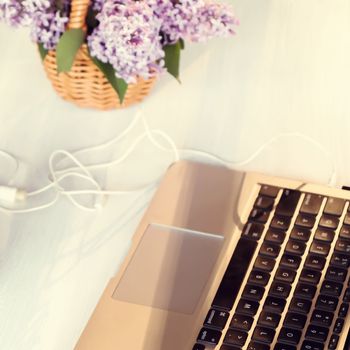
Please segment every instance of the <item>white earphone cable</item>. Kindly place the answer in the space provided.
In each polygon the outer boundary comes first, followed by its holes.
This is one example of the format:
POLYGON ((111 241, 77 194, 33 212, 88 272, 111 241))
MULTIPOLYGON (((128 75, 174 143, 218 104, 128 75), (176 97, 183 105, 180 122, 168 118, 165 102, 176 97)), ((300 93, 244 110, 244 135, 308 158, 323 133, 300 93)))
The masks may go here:
MULTIPOLYGON (((335 161, 328 150, 318 142, 306 135, 296 132, 282 133, 275 136, 270 139, 263 144, 245 160, 241 161, 230 161, 208 152, 195 149, 178 149, 173 139, 167 134, 161 130, 150 128, 140 109, 134 118, 124 131, 123 131, 115 137, 101 144, 81 149, 73 152, 69 152, 65 150, 56 150, 50 155, 48 163, 49 169, 49 179, 50 183, 39 189, 27 193, 27 197, 33 197, 44 194, 49 191, 54 191, 53 199, 44 204, 29 208, 17 209, 0 205, 0 212, 11 213, 28 213, 48 208, 54 205, 61 196, 66 197, 73 205, 82 210, 87 211, 95 211, 102 206, 106 196, 128 194, 139 191, 146 190, 154 186, 158 179, 148 185, 129 190, 104 190, 94 176, 92 171, 107 168, 118 165, 125 161, 134 151, 144 139, 148 139, 155 147, 165 152, 171 152, 175 162, 186 156, 181 157, 180 153, 185 154, 189 153, 198 156, 207 158, 223 164, 230 167, 239 168, 250 163, 255 159, 264 151, 266 147, 276 142, 281 138, 290 137, 294 137, 303 139, 319 149, 326 157, 332 166, 329 184, 334 186, 337 176, 337 169, 335 161), (128 135, 141 119, 144 131, 140 134, 121 156, 111 161, 98 163, 85 164, 78 158, 84 154, 107 148, 119 142, 128 135), (78 190, 72 190, 66 189, 63 185, 64 180, 71 179, 79 179, 91 184, 92 188, 85 188, 78 190), (89 195, 94 197, 94 206, 85 205, 77 200, 77 196, 89 195), (67 167, 63 167, 61 163, 70 161, 71 166, 67 167), (166 144, 160 143, 161 138, 166 144)), ((8 159, 14 163, 14 172, 10 182, 13 182, 19 167, 19 161, 13 156, 4 150, 0 150, 0 155, 8 159)))

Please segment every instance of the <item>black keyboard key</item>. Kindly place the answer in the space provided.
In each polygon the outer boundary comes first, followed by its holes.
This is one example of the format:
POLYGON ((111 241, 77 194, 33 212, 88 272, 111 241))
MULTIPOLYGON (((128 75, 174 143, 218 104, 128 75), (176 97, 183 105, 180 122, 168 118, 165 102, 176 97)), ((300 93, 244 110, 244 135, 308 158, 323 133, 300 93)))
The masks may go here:
MULTIPOLYGON (((339 336, 334 334, 333 334, 330 339, 328 349, 331 350, 335 350, 337 347, 339 339, 339 336)), ((344 347, 344 349, 342 350, 346 350, 349 348, 344 347)))
POLYGON ((274 198, 273 198, 266 196, 259 195, 254 204, 254 207, 260 209, 262 209, 266 211, 271 211, 274 205, 274 198))
POLYGON ((334 333, 339 334, 342 332, 344 324, 344 319, 340 318, 338 318, 335 323, 334 328, 334 333))
POLYGON ((316 230, 315 237, 315 239, 321 241, 331 243, 333 240, 335 235, 334 231, 320 227, 316 230))
POLYGON ((343 301, 347 303, 349 303, 350 301, 350 288, 347 288, 344 294, 343 301))
POLYGON ((290 327, 298 329, 303 329, 305 325, 307 317, 307 316, 302 314, 290 312, 288 312, 285 318, 284 322, 284 326, 288 328, 290 327))
POLYGON ((293 216, 300 197, 300 192, 296 190, 292 190, 286 189, 283 192, 279 202, 276 209, 276 214, 284 216, 289 216, 289 217, 293 216))
POLYGON ((301 348, 301 350, 322 350, 324 349, 324 345, 321 343, 316 342, 307 340, 305 340, 302 345, 301 348))
POLYGON ((275 280, 276 280, 289 283, 293 283, 294 280, 296 275, 296 272, 292 270, 285 268, 281 267, 280 269, 279 267, 275 275, 275 280))
POLYGON ((305 194, 305 195, 300 211, 302 213, 313 215, 317 215, 320 209, 322 202, 323 197, 321 195, 311 194, 305 194))
POLYGON ((292 269, 297 270, 300 264, 301 260, 302 259, 298 256, 288 254, 284 254, 281 259, 280 266, 282 266, 287 267, 292 269))
POLYGON ((311 232, 310 230, 305 228, 299 227, 293 227, 292 232, 291 230, 290 238, 301 241, 306 242, 309 240, 311 232))
POLYGON ((253 221, 259 223, 265 224, 268 220, 270 213, 269 211, 266 211, 262 209, 254 208, 251 212, 249 217, 249 221, 253 221))
POLYGON ((255 263, 254 264, 254 268, 262 270, 267 272, 271 272, 273 269, 275 265, 275 260, 271 258, 269 258, 265 256, 259 255, 256 259, 255 263))
POLYGON ((241 348, 239 347, 229 345, 223 344, 220 348, 220 350, 241 350, 241 348))
POLYGON ((249 299, 244 299, 242 298, 239 302, 237 306, 236 312, 240 314, 245 314, 250 316, 254 316, 256 313, 259 307, 259 303, 255 301, 247 300, 249 299))
POLYGON ((330 264, 334 266, 338 266, 341 267, 346 268, 350 267, 350 256, 334 252, 332 256, 330 264))
POLYGON ((271 348, 266 344, 261 343, 253 341, 249 343, 247 350, 268 350, 271 348))
POLYGON ((263 296, 264 292, 264 288, 259 286, 248 284, 245 287, 242 295, 244 299, 245 298, 251 299, 257 301, 261 300, 263 296))
POLYGON ((312 300, 316 292, 316 287, 311 285, 302 283, 298 283, 298 284, 295 290, 295 296, 303 298, 310 300, 312 300))
POLYGON ((338 239, 337 243, 336 241, 335 251, 342 253, 349 254, 350 254, 350 240, 338 239))
POLYGON ((205 326, 209 326, 220 329, 221 330, 226 327, 225 326, 229 316, 229 312, 215 309, 210 309, 205 320, 204 324, 205 326))
POLYGON ((234 328, 240 330, 247 331, 247 333, 250 329, 254 321, 252 317, 245 315, 238 314, 234 314, 234 316, 233 316, 230 324, 230 328, 234 328))
POLYGON ((342 284, 326 280, 325 280, 322 285, 321 289, 321 293, 324 294, 332 296, 339 297, 342 291, 342 284))
POLYGON ((326 261, 324 257, 313 255, 308 255, 305 262, 305 267, 320 271, 322 271, 325 265, 325 261, 326 261))
POLYGON ((310 253, 313 254, 324 256, 326 256, 329 254, 330 246, 329 244, 324 242, 321 242, 314 240, 310 248, 310 253))
POLYGON ((290 225, 290 217, 280 216, 275 215, 272 220, 270 224, 270 227, 277 230, 287 231, 290 225))
POLYGON ((279 188, 273 186, 267 185, 261 185, 260 191, 259 194, 261 195, 268 196, 274 198, 278 195, 279 189, 279 188))
POLYGON ((317 309, 315 309, 312 314, 311 321, 314 324, 326 327, 330 327, 332 323, 333 319, 333 313, 317 309))
POLYGON ((328 329, 324 327, 313 325, 311 324, 307 329, 306 334, 306 338, 320 342, 325 342, 326 338, 327 340, 328 333, 328 329))
POLYGON ((278 245, 266 242, 264 242, 261 247, 259 253, 259 254, 267 256, 272 258, 276 258, 278 256, 280 249, 280 248, 278 245))
POLYGON ((271 343, 273 339, 275 334, 275 330, 269 328, 258 326, 257 326, 254 331, 252 338, 253 340, 258 341, 264 343, 270 344, 271 343))
POLYGON ((192 349, 193 350, 205 350, 205 345, 196 343, 192 349))
POLYGON ((319 222, 319 226, 330 229, 334 230, 338 227, 339 223, 339 219, 336 217, 328 215, 322 215, 322 216, 319 222))
POLYGON ((325 295, 319 295, 317 299, 316 306, 318 308, 333 312, 336 310, 338 303, 338 299, 331 296, 325 295))
POLYGON ((297 349, 296 346, 288 344, 281 343, 277 343, 274 348, 274 350, 295 350, 297 349))
POLYGON ((315 222, 315 217, 310 215, 303 214, 299 214, 296 219, 295 224, 297 226, 310 229, 314 226, 315 222))
POLYGON ((221 336, 222 332, 218 330, 214 330, 209 328, 203 327, 200 332, 198 336, 197 341, 203 342, 215 345, 220 341, 221 336))
POLYGON ((341 283, 345 281, 347 274, 347 270, 340 268, 331 266, 327 268, 326 279, 341 283))
POLYGON ((301 335, 301 331, 295 329, 283 327, 280 331, 278 339, 278 341, 283 342, 290 343, 296 345, 299 343, 301 335))
POLYGON ((284 309, 286 302, 284 299, 276 298, 277 297, 268 296, 266 299, 264 306, 264 310, 270 311, 276 313, 282 313, 284 309))
MULTIPOLYGON (((341 238, 350 239, 350 226, 345 226, 343 225, 341 229, 339 234, 341 238)), ((350 218, 350 216, 348 213, 347 216, 348 217, 350 218)))
POLYGON ((288 254, 299 255, 299 256, 303 255, 304 251, 305 251, 306 247, 305 243, 299 241, 293 240, 289 240, 286 246, 285 251, 288 254))
POLYGON ((327 201, 326 205, 324 209, 324 213, 327 214, 336 216, 340 217, 343 211, 345 203, 345 201, 344 199, 329 197, 327 201))
POLYGON ((261 236, 264 229, 264 225, 259 223, 248 222, 243 229, 242 236, 242 237, 254 240, 259 240, 261 236))
POLYGON ((289 295, 291 288, 292 287, 288 284, 279 282, 277 282, 276 281, 272 283, 270 288, 269 293, 270 294, 277 297, 284 299, 286 299, 289 295))
POLYGON ((248 282, 262 286, 266 286, 269 280, 270 276, 270 274, 269 273, 257 270, 253 270, 250 274, 249 277, 248 282))
POLYGON ((247 337, 247 333, 240 331, 232 329, 229 329, 226 334, 225 338, 224 339, 224 343, 230 345, 235 345, 241 347, 245 344, 247 337))
POLYGON ((289 308, 289 310, 294 311, 305 314, 309 314, 308 313, 311 307, 311 301, 304 299, 295 297, 295 298, 292 299, 289 308))
POLYGON ((343 223, 346 225, 350 225, 350 214, 348 213, 347 213, 344 218, 343 223))
POLYGON ((281 316, 278 314, 266 311, 262 311, 258 320, 258 324, 260 325, 269 327, 274 329, 278 326, 281 316))
POLYGON ((276 230, 269 229, 266 234, 264 238, 265 241, 267 242, 274 243, 280 245, 284 242, 285 236, 286 235, 285 232, 276 230))
POLYGON ((317 285, 320 279, 321 273, 318 271, 304 268, 301 273, 299 280, 303 282, 310 283, 310 284, 317 285))
MULTIPOLYGON (((346 338, 345 345, 343 350, 349 350, 350 348, 350 333, 349 330, 346 338)), ((349 207, 348 209, 350 209, 349 207)))
POLYGON ((349 309, 349 304, 347 303, 342 303, 339 310, 338 316, 344 318, 346 317, 349 309))
POLYGON ((225 273, 222 281, 219 287, 213 302, 213 306, 221 307, 230 310, 232 307, 240 288, 253 255, 257 246, 257 243, 253 241, 241 238, 238 243, 228 266, 225 273))

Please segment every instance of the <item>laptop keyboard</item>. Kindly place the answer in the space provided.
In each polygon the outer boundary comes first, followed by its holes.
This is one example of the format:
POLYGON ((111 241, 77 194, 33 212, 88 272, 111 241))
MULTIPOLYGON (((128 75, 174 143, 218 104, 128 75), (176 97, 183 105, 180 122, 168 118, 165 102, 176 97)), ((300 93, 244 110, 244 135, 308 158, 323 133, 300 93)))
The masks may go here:
POLYGON ((309 350, 338 349, 339 335, 343 330, 349 307, 350 295, 348 272, 350 264, 350 212, 349 203, 343 199, 326 197, 320 195, 262 185, 258 196, 213 301, 193 350, 215 349, 226 350, 246 349, 251 350, 297 350, 309 350))

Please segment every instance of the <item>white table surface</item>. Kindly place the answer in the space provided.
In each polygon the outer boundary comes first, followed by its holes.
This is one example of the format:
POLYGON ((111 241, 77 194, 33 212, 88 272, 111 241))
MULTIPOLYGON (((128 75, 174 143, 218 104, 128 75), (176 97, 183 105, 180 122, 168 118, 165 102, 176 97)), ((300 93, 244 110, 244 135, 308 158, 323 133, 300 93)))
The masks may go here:
MULTIPOLYGON (((188 45, 182 60, 182 86, 169 76, 163 76, 142 106, 149 124, 168 133, 179 147, 203 149, 230 160, 244 160, 265 142, 280 133, 299 132, 316 139, 331 154, 337 165, 337 185, 350 184, 350 169, 348 152, 350 148, 350 2, 346 0, 235 0, 234 5, 241 24, 236 38, 212 41, 207 45, 188 45)), ((116 271, 127 251, 132 234, 152 195, 152 190, 144 194, 136 193, 109 199, 103 210, 97 213, 82 212, 63 199, 50 209, 26 215, 0 215, 0 350, 60 350, 72 349, 109 279, 116 271)), ((56 96, 44 74, 38 55, 25 30, 13 31, 0 24, 0 148, 9 151, 21 159, 21 166, 16 185, 32 190, 47 184, 48 156, 55 149, 73 150, 105 141, 124 129, 136 114, 138 106, 121 111, 101 112, 80 109, 63 101, 56 96)), ((304 139, 295 137, 280 137, 244 168, 325 183, 331 174, 331 163, 317 147, 304 139)), ((145 184, 160 176, 171 161, 171 155, 162 153, 145 141, 125 164, 99 173, 99 179, 106 188, 117 189, 145 184)), ((139 125, 124 142, 85 160, 108 160, 121 154, 141 131, 139 125)), ((6 183, 8 176, 7 165, 0 162, 0 183, 6 183)))

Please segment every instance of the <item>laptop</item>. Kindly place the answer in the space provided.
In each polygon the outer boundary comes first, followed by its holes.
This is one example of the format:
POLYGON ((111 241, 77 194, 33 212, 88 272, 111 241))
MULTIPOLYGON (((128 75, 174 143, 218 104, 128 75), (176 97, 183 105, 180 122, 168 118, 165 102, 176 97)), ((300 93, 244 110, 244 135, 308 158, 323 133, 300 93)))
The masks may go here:
POLYGON ((243 173, 228 168, 181 160, 169 168, 134 235, 130 250, 117 275, 110 280, 76 346, 76 350, 257 350, 301 350, 344 349, 349 328, 350 276, 350 191, 252 173, 243 173))

